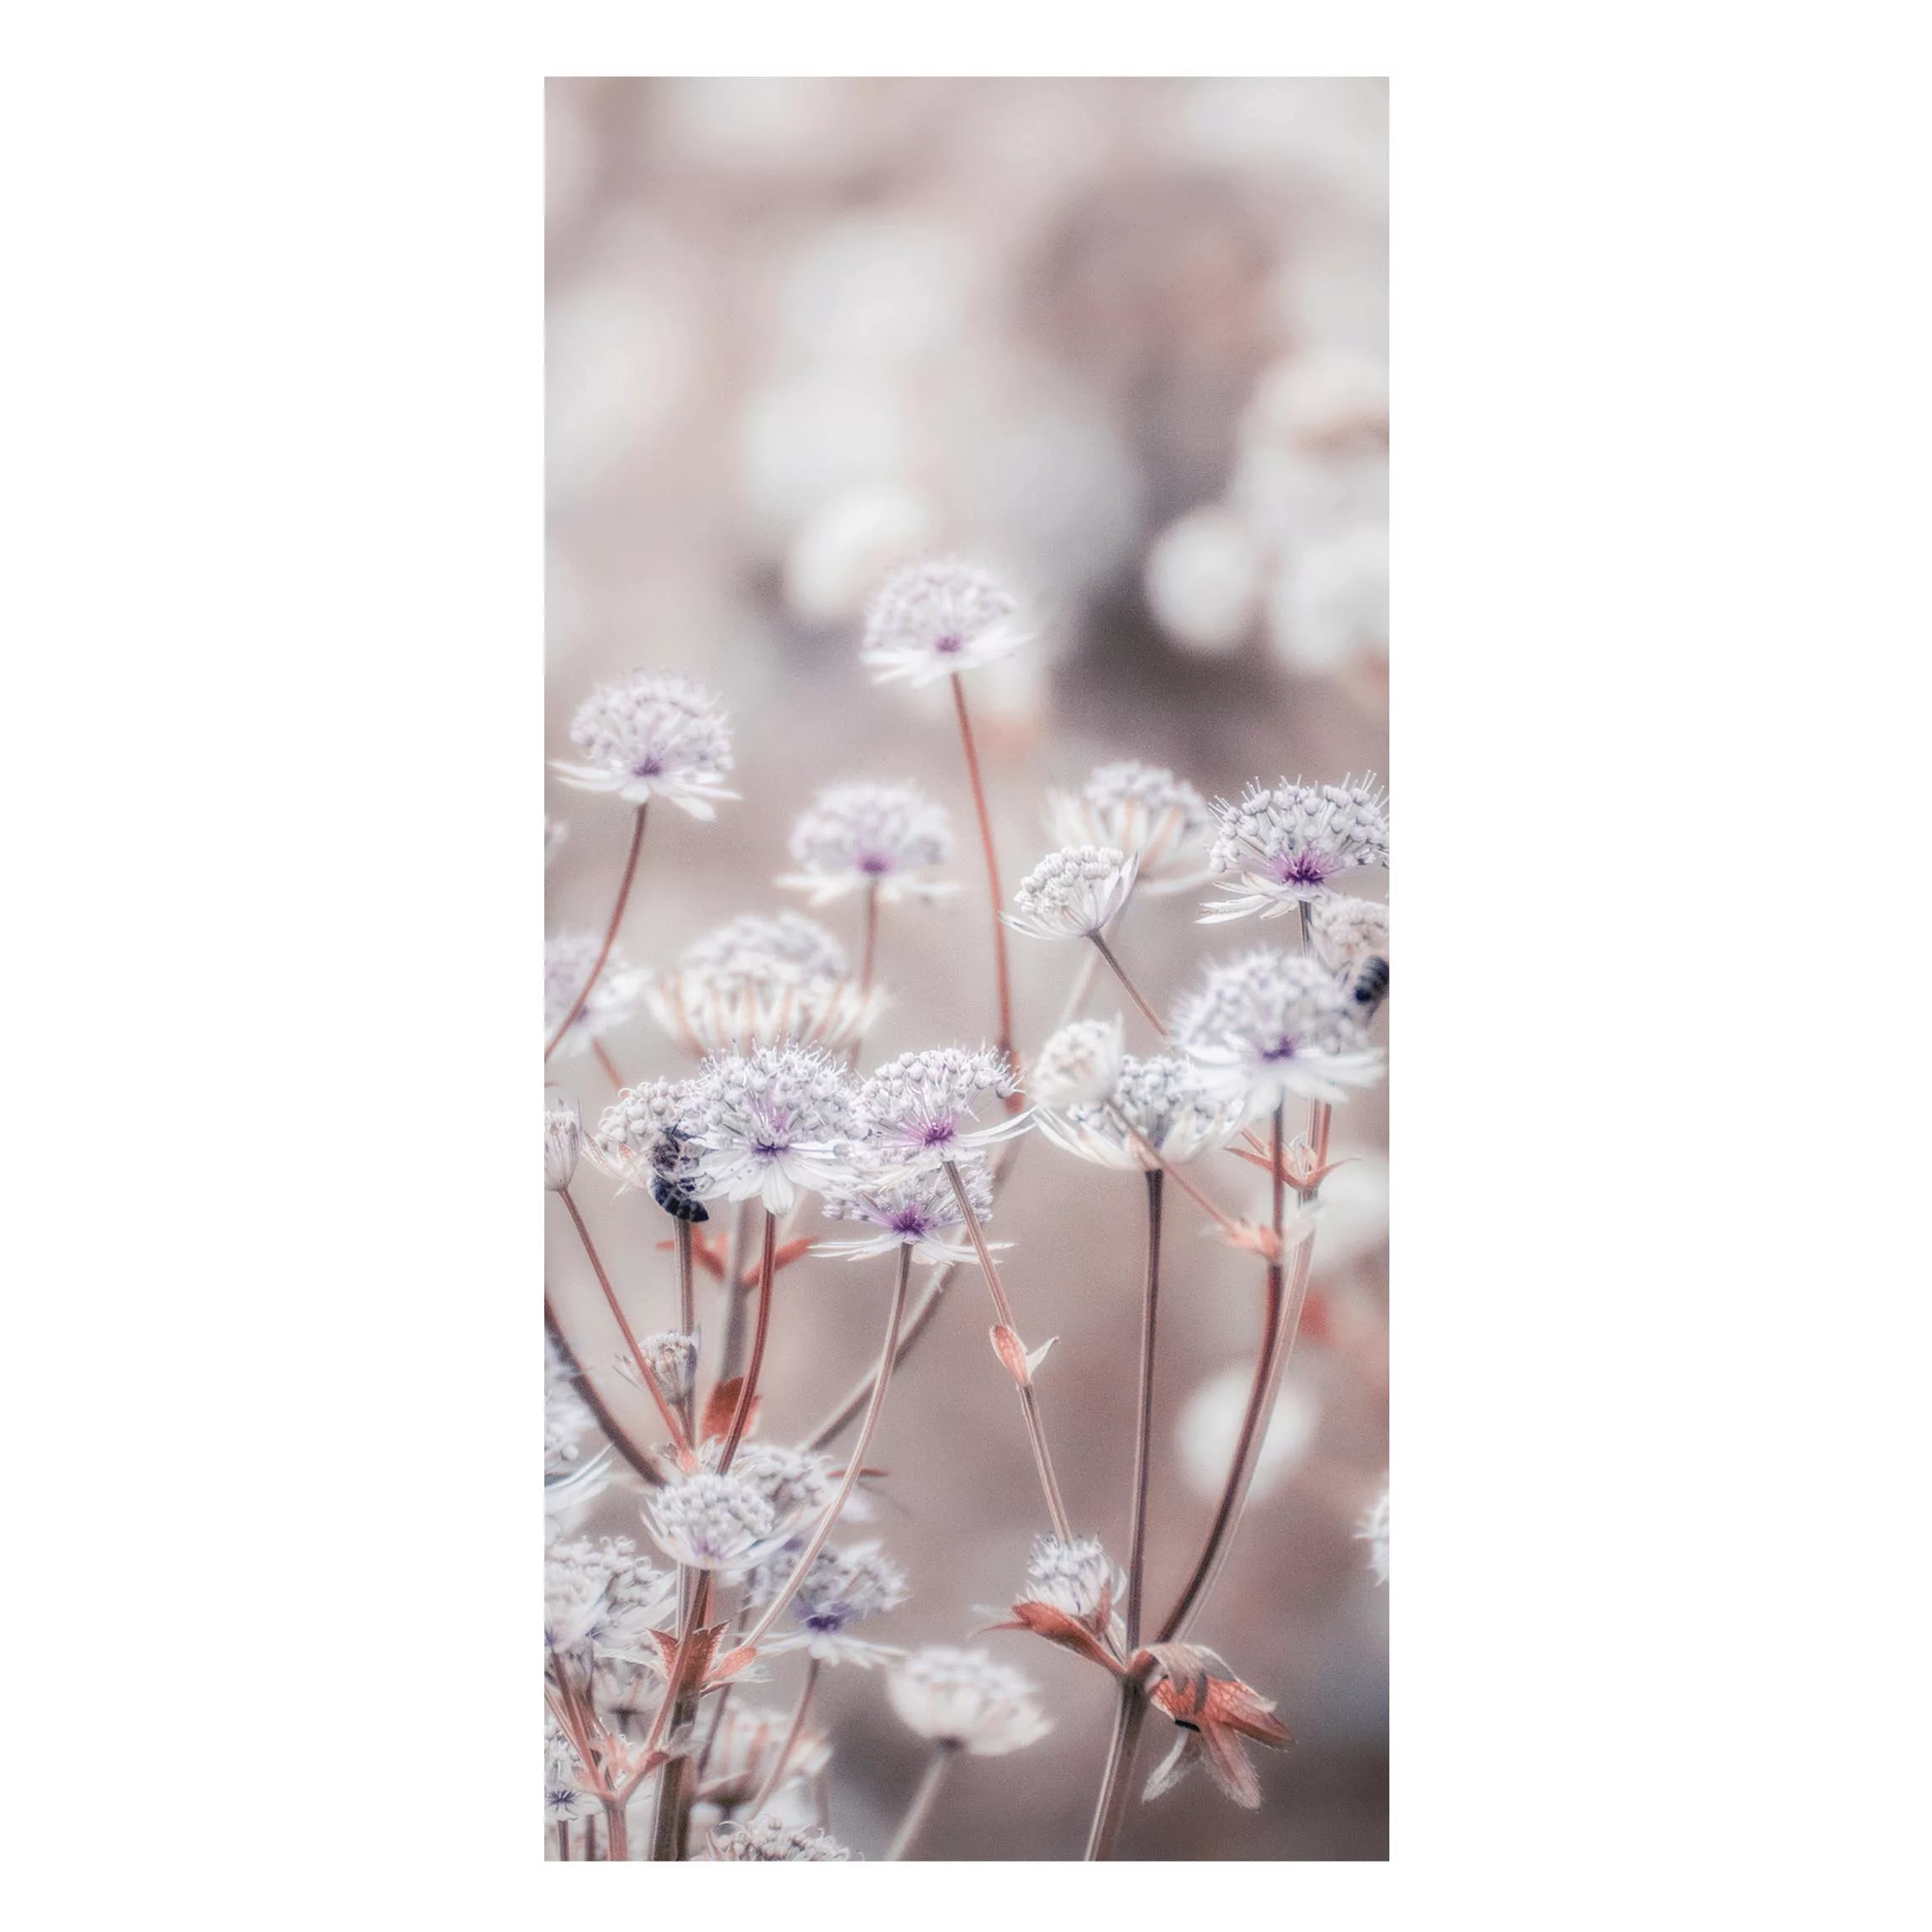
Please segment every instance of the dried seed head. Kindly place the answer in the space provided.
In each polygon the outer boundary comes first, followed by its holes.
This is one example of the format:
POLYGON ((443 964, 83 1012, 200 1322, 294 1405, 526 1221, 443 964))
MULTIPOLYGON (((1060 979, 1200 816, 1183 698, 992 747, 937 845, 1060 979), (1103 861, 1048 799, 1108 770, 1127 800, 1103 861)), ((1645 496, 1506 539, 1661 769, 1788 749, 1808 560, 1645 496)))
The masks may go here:
POLYGON ((1029 936, 1048 939, 1083 938, 1098 935, 1127 901, 1136 875, 1135 860, 1117 848, 1080 846, 1047 854, 1015 892, 1016 911, 1000 916, 1008 926, 1029 936))
POLYGON ((718 702, 703 687, 676 674, 637 671, 615 682, 599 685, 577 711, 570 728, 570 739, 586 756, 581 765, 558 762, 554 768, 567 783, 583 790, 610 793, 636 805, 661 797, 701 820, 715 817, 715 802, 738 797, 722 783, 732 767, 729 727, 718 702))
POLYGON ((915 687, 998 660, 1030 640, 1020 624, 1017 603, 984 570, 969 563, 950 560, 909 564, 889 576, 868 611, 861 659, 879 684, 903 679, 915 687))
POLYGON ((676 1331, 661 1331, 643 1337, 639 1344, 649 1373, 669 1401, 678 1403, 691 1392, 699 1355, 699 1336, 676 1331))

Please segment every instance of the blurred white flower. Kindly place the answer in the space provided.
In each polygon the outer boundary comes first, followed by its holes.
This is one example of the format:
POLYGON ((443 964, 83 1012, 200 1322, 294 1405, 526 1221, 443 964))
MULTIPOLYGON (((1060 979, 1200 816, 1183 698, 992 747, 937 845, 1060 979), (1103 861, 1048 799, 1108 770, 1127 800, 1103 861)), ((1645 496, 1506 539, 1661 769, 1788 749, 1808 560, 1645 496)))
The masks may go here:
POLYGON ((1263 372, 1242 423, 1243 435, 1273 439, 1317 453, 1338 454, 1353 446, 1386 447, 1389 429, 1389 389, 1386 363, 1360 351, 1336 346, 1284 358, 1263 372))
POLYGON ((810 624, 832 624, 858 617, 875 586, 889 571, 920 556, 937 535, 937 520, 929 499, 908 487, 895 483, 861 483, 836 492, 811 512, 794 535, 785 560, 785 595, 791 612, 810 624))
POLYGON ((1263 585, 1263 558, 1252 531, 1240 517, 1218 507, 1191 512, 1163 531, 1149 550, 1144 570, 1144 586, 1150 608, 1167 633, 1184 649, 1205 656, 1236 649, 1252 629, 1263 585))
POLYGON ((1043 1105, 1035 1118, 1041 1132, 1057 1147, 1097 1164, 1123 1169, 1150 1169, 1154 1164, 1136 1142, 1136 1136, 1169 1165, 1189 1160, 1206 1148, 1226 1143, 1240 1125, 1234 1108, 1211 1091, 1198 1069, 1182 1054, 1172 1053, 1146 1058, 1123 1057, 1113 1086, 1102 1102, 1053 1110, 1043 1105))
POLYGON ((1005 923, 1016 931, 1042 939, 1083 938, 1099 935, 1126 902, 1137 875, 1134 858, 1116 849, 1081 846, 1051 853, 1041 860, 1015 891, 1016 911, 1000 915, 1005 923))
POLYGON ((903 678, 916 686, 995 661, 1029 642, 1013 597, 982 568, 955 559, 907 565, 890 575, 869 606, 861 658, 878 684, 903 678))
POLYGON ((574 1097, 547 1103, 544 1116, 545 1185, 553 1191, 567 1188, 575 1173, 582 1145, 581 1122, 579 1104, 574 1097))
POLYGON ((708 1861, 849 1861, 853 1854, 820 1826, 792 1826, 768 1814, 750 1821, 727 1819, 713 1827, 708 1837, 708 1861))
POLYGON ((722 783, 732 767, 730 729, 717 700, 700 685, 677 674, 638 671, 618 681, 598 686, 580 707, 570 727, 570 738, 586 755, 587 764, 554 763, 564 781, 582 790, 612 793, 627 802, 640 805, 659 796, 702 821, 715 817, 715 802, 738 797, 722 783))
POLYGON ((824 789, 795 822, 790 840, 790 854, 801 870, 780 877, 779 885, 807 891, 815 907, 873 890, 885 904, 910 896, 932 898, 958 890, 955 885, 921 876, 950 858, 953 841, 946 810, 911 785, 853 781, 824 789))
POLYGON ((1035 1701, 1034 1687, 1021 1672, 999 1663, 982 1651, 935 1645, 915 1652, 891 1674, 888 1691, 895 1713, 916 1733, 934 1741, 961 1748, 974 1756, 996 1756, 1022 1749, 1045 1735, 1053 1727, 1035 1701))
POLYGON ((1371 654, 1386 654, 1389 643, 1389 543, 1385 530, 1362 525, 1308 547, 1282 573, 1268 605, 1270 643, 1291 669, 1326 673, 1371 654))
POLYGON ((1032 1068, 1026 1083, 1028 1097, 1038 1107, 1057 1110, 1096 1104, 1107 1099, 1121 1071, 1125 1022, 1117 1013, 1110 1018, 1074 1021, 1063 1026, 1047 1039, 1032 1068))
POLYGON ((1387 957, 1389 950, 1389 909, 1386 902, 1358 898, 1336 892, 1325 895, 1311 902, 1310 908, 1310 937, 1316 956, 1336 974, 1349 974, 1372 956, 1387 957))
MULTIPOLYGON (((1183 1473, 1194 1492, 1204 1500, 1217 1499, 1225 1489, 1252 1389, 1252 1369, 1236 1366, 1209 1378, 1187 1399, 1178 1421, 1176 1441, 1183 1473)), ((1320 1403, 1310 1380, 1292 1370, 1285 1376, 1256 1456, 1250 1491, 1250 1502, 1259 1502, 1280 1489, 1312 1445, 1320 1420, 1320 1403)))
POLYGON ((1137 860, 1136 887, 1158 895, 1201 884, 1209 875, 1205 839, 1214 820, 1199 791, 1168 769, 1129 759, 1095 768, 1077 795, 1051 788, 1048 793, 1047 819, 1048 829, 1063 847, 1089 846, 1117 848, 1137 860))
POLYGON ((1362 1518, 1356 1532, 1357 1539, 1370 1543, 1369 1564, 1378 1582, 1386 1584, 1390 1578, 1389 1518, 1389 1491, 1386 1482, 1380 1495, 1362 1518))
MULTIPOLYGON (((627 965, 619 950, 613 948, 586 1001, 559 1043, 558 1051, 568 1057, 586 1053, 596 1038, 628 1021, 635 1011, 644 976, 627 965)), ((593 932, 560 935, 545 942, 544 1025, 546 1039, 551 1037, 570 1011, 593 969, 602 943, 602 936, 593 932)))
POLYGON ((675 970, 648 979, 643 987, 646 1005, 666 1034, 690 1054, 744 1053, 792 1041, 841 1052, 869 1027, 885 1002, 879 990, 864 990, 848 974, 844 952, 826 927, 801 914, 788 911, 774 919, 746 914, 708 934, 685 951, 675 970))

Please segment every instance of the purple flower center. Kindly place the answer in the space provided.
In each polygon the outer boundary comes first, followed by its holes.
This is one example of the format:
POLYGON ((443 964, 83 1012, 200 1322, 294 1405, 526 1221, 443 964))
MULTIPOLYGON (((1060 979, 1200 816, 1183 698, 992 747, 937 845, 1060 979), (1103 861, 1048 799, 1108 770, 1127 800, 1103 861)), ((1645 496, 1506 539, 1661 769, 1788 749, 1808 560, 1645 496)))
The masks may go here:
POLYGON ((1293 1037, 1284 1035, 1271 1047, 1264 1051, 1261 1057, 1264 1062, 1278 1062, 1294 1058, 1296 1050, 1296 1043, 1293 1037))
POLYGON ((927 1222, 923 1210, 916 1207, 906 1207, 894 1215, 890 1224, 892 1231, 905 1236, 922 1237, 927 1231, 927 1222))
POLYGON ((929 1122, 921 1131, 921 1144, 928 1148, 947 1145, 954 1138, 955 1124, 949 1121, 929 1122))
POLYGON ((886 855, 874 853, 867 853, 859 856, 856 867, 861 873, 873 876, 881 876, 889 873, 892 869, 891 861, 886 855))
POLYGON ((662 769, 661 759, 654 754, 633 766, 633 775, 638 778, 649 778, 660 774, 662 769))
POLYGON ((1284 884, 1307 886, 1318 886, 1324 883, 1325 874, 1320 861, 1312 852, 1305 851, 1289 856, 1283 864, 1281 876, 1284 884))
POLYGON ((957 654, 963 648, 963 640, 958 635, 948 633, 936 638, 932 645, 936 652, 941 654, 957 654))

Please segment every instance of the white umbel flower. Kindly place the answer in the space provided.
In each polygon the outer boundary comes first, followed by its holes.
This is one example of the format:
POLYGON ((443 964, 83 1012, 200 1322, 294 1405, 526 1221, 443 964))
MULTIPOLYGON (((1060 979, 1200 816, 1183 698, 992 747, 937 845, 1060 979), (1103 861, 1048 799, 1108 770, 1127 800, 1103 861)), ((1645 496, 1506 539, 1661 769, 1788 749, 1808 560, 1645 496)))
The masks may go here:
POLYGON ((1029 1098, 1039 1107, 1055 1110, 1100 1103, 1111 1092, 1122 1063, 1123 1021, 1117 1014, 1110 1018, 1071 1021, 1047 1038, 1026 1083, 1029 1098))
MULTIPOLYGON (((865 1669, 900 1654, 892 1648, 850 1634, 852 1627, 891 1611, 910 1595, 904 1572, 872 1542, 838 1550, 822 1550, 792 1599, 789 1611, 797 1628, 768 1639, 764 1647, 775 1653, 801 1650, 823 1664, 852 1664, 865 1669)), ((753 1610, 767 1602, 790 1576, 796 1553, 788 1549, 747 1579, 745 1606, 753 1610)))
POLYGON ((892 1673, 888 1690, 895 1713, 918 1735, 983 1756, 1004 1756, 1036 1742, 1053 1728, 1036 1702, 1033 1685, 1021 1672, 1000 1664, 983 1651, 937 1646, 918 1650, 892 1673))
MULTIPOLYGON (((1236 1366, 1215 1374, 1196 1388, 1184 1404, 1175 1427, 1179 1467, 1190 1488, 1205 1501, 1213 1503, 1223 1494, 1252 1391, 1252 1369, 1236 1366)), ((1259 1504, 1284 1488, 1312 1446, 1321 1418, 1320 1399, 1314 1378, 1293 1368, 1284 1381, 1255 1453, 1249 1491, 1250 1504, 1259 1504)))
POLYGON ((1201 794, 1168 769, 1128 760, 1096 767, 1078 793, 1049 790, 1047 816, 1048 829, 1063 847, 1090 846, 1118 849, 1137 860, 1137 885, 1153 895, 1196 887, 1210 875, 1205 840, 1214 820, 1201 794))
POLYGON ((1035 1540, 1027 1566, 1027 1595, 1031 1599, 1046 1603, 1084 1624, 1097 1618, 1104 1604, 1111 1608, 1124 1593, 1126 1579, 1107 1557, 1100 1538, 1089 1536, 1066 1541, 1048 1534, 1035 1540))
POLYGON ((1084 938, 1099 934, 1125 904, 1133 887, 1137 868, 1133 858, 1116 848, 1083 846, 1065 848, 1045 857, 1016 890, 1015 895, 1016 911, 1001 915, 1005 925, 1030 936, 1047 939, 1084 938))
POLYGON ((707 1861, 837 1861, 852 1860, 851 1852, 822 1828, 790 1825, 769 1814, 748 1822, 728 1819, 712 1828, 708 1839, 707 1861))
POLYGON ((1202 923, 1219 922, 1253 914, 1273 918, 1325 895, 1334 878, 1353 870, 1389 867, 1389 827, 1385 795, 1369 774, 1358 783, 1349 777, 1338 785, 1284 781, 1274 788, 1252 783, 1237 804, 1219 800, 1214 808, 1220 829, 1210 852, 1215 885, 1231 896, 1225 904, 1211 904, 1202 923))
POLYGON ((544 1113, 544 1152, 546 1187, 554 1191, 567 1188, 574 1176, 583 1144, 580 1107, 575 1098, 565 1098, 547 1103, 544 1113))
MULTIPOLYGON (((618 950, 613 948, 586 1001, 559 1043, 558 1051, 569 1057, 586 1053, 597 1037, 628 1021, 635 1011, 644 975, 627 965, 618 950)), ((602 942, 601 934, 579 932, 550 938, 545 946, 544 1021, 546 1039, 552 1036, 573 1006, 595 966, 602 942)))
MULTIPOLYGON (((773 1442, 749 1441, 741 1443, 732 1466, 731 1476, 753 1487, 772 1506, 778 1524, 794 1525, 803 1515, 818 1510, 828 1499, 833 1486, 832 1459, 820 1453, 773 1442)), ((722 1442, 706 1444, 706 1457, 714 1462, 722 1448, 722 1442)))
POLYGON ((755 979, 797 985, 847 977, 849 969, 846 953, 833 934, 822 924, 793 911, 771 916, 756 913, 742 915, 706 934, 680 955, 680 968, 713 974, 722 979, 755 979))
POLYGON ((701 686, 677 674, 638 671, 618 681, 598 686, 580 708, 570 727, 570 739, 586 756, 581 765, 557 761, 554 768, 565 782, 583 790, 610 793, 636 805, 659 797, 703 821, 715 818, 715 802, 738 797, 722 783, 732 767, 729 726, 717 701, 701 686))
POLYGON ((643 987, 647 1006, 669 1037, 691 1054, 742 1053, 794 1040, 841 1053, 872 1025, 884 1002, 880 992, 864 990, 848 974, 844 952, 825 927, 798 913, 786 913, 774 919, 751 914, 732 921, 686 949, 675 972, 652 979, 643 987))
POLYGON ((1003 659, 1030 640, 1020 622, 1017 603, 986 570, 971 564, 950 560, 907 564, 889 576, 868 611, 861 659, 879 684, 901 679, 916 687, 1003 659))
POLYGON ((1043 1107, 1035 1117, 1042 1134, 1063 1150, 1104 1167, 1151 1171, 1159 1164, 1134 1142, 1136 1136, 1169 1165, 1188 1161, 1207 1148, 1224 1145, 1241 1126, 1236 1109, 1210 1088, 1197 1068, 1182 1054, 1169 1053, 1149 1058, 1124 1057, 1110 1092, 1102 1102, 1054 1110, 1043 1107))
POLYGON ((670 1603, 676 1579, 642 1557, 629 1538, 604 1538, 594 1543, 587 1538, 550 1546, 545 1566, 545 1642, 554 1651, 587 1643, 598 1651, 624 1652, 648 1643, 651 1625, 670 1603))
MULTIPOLYGON (((954 1237, 966 1226, 949 1179, 936 1168, 909 1172, 894 1166, 876 1175, 856 1179, 828 1192, 825 1209, 827 1218, 868 1223, 879 1231, 864 1238, 817 1244, 814 1252, 856 1259, 890 1252, 900 1246, 911 1245, 916 1261, 971 1264, 976 1257, 971 1246, 954 1237)), ((983 1224, 991 1215, 993 1201, 990 1178, 983 1158, 965 1152, 958 1157, 959 1175, 976 1216, 983 1224)))
POLYGON ((1310 938, 1315 954, 1334 974, 1349 973, 1371 957, 1387 957, 1389 951, 1389 910, 1387 903, 1331 892, 1315 900, 1310 906, 1310 938))
POLYGON ((911 897, 932 899, 958 890, 958 885, 923 876, 950 859, 953 843, 946 810, 911 785, 856 781, 824 789, 797 821, 790 835, 790 851, 799 870, 780 877, 779 885, 808 893, 815 907, 851 895, 874 890, 882 904, 911 897))
POLYGON ((726 1473, 702 1471, 681 1477, 650 1494, 644 1505, 644 1523, 657 1546, 675 1562, 700 1569, 722 1571, 750 1568, 780 1547, 789 1536, 792 1523, 780 1516, 761 1489, 736 1472, 726 1473))
POLYGON ((1029 1116, 1020 1114, 982 1127, 977 1124, 979 1109, 990 1101, 1011 1095, 1017 1084, 1008 1062, 995 1048, 932 1048, 905 1053, 878 1068, 859 1088, 857 1105, 868 1129, 868 1150, 879 1163, 930 1166, 982 1147, 1024 1129, 1029 1116))
POLYGON ((1386 1481, 1382 1493, 1362 1520, 1356 1532, 1356 1539, 1368 1541, 1370 1566, 1378 1582, 1386 1585, 1390 1577, 1389 1530, 1389 1493, 1386 1481))
POLYGON ((1316 958, 1265 948, 1208 968, 1202 986, 1177 1011, 1174 1032, 1212 1091, 1226 1098, 1244 1121, 1272 1110, 1289 1095, 1329 1102, 1343 1101, 1349 1089, 1371 1085, 1382 1075, 1383 1055, 1369 1047, 1359 1011, 1350 993, 1316 958))
POLYGON ((760 1047, 746 1056, 717 1055, 706 1061, 690 1084, 689 1110, 683 1125, 699 1148, 687 1188, 693 1195, 740 1200, 759 1196, 774 1214, 790 1210, 801 1189, 822 1189, 838 1184, 847 1172, 847 1147, 861 1131, 853 1081, 842 1063, 816 1046, 760 1047))

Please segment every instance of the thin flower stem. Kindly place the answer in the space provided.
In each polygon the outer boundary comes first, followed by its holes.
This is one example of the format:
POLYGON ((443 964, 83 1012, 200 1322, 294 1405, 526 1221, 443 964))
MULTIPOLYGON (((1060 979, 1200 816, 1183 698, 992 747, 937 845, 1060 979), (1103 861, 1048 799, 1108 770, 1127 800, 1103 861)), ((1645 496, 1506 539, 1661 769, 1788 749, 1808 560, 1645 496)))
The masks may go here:
POLYGON ((1100 964, 1097 953, 1090 952, 1082 957, 1082 964, 1053 1029, 1055 1032, 1068 1025, 1082 1012, 1091 993, 1100 964))
POLYGON ((596 960, 575 1001, 546 1046, 544 1058, 546 1062, 585 1007, 608 958, 620 927, 638 861, 644 831, 648 802, 638 806, 630 848, 615 905, 596 960))
POLYGON ((999 1047, 1010 1062, 1013 1058, 1012 1004, 1005 932, 1000 916, 1005 899, 999 879, 997 858, 984 790, 960 675, 954 672, 950 680, 982 841, 988 879, 999 998, 999 1047))
MULTIPOLYGON (((1072 1541, 1073 1535, 1053 1463, 1030 1375, 1025 1382, 1016 1382, 1024 1420, 1041 1484, 1057 1534, 1064 1541, 1072 1541)), ((1017 1337, 1017 1326, 979 1224, 955 1163, 948 1159, 942 1163, 994 1303, 1000 1324, 1017 1337)))
POLYGON ((727 1473, 748 1427, 755 1400, 767 1343, 772 1303, 777 1217, 767 1208, 764 1212, 763 1243, 758 1294, 758 1306, 750 1355, 729 1431, 718 1462, 718 1473, 727 1473))
MULTIPOLYGON (((896 1362, 902 1362, 933 1320, 960 1264, 948 1262, 930 1276, 917 1307, 913 1311, 900 1341, 896 1362)), ((877 1372, 870 1371, 851 1389, 843 1403, 810 1437, 806 1446, 816 1451, 823 1449, 858 1415, 869 1402, 877 1372)), ((1011 1168, 1026 1143, 1025 1137, 1005 1142, 991 1173, 991 1187, 995 1198, 1011 1168)))
POLYGON ((725 1273, 726 1330, 715 1382, 721 1384, 737 1373, 744 1344, 744 1323, 747 1299, 743 1283, 745 1251, 748 1245, 751 1219, 757 1210, 757 1201, 748 1200, 738 1205, 727 1236, 725 1273))
POLYGON ((680 1420, 666 1399, 635 1336, 568 1187, 555 1190, 571 1217, 608 1305, 617 1321, 638 1373, 638 1378, 655 1404, 673 1443, 681 1455, 690 1453, 690 1442, 680 1420))
POLYGON ((1240 1242, 1243 1231, 1236 1222, 1192 1183, 1131 1126, 1110 1102, 1104 1103, 1105 1111, 1131 1147, 1153 1164, 1155 1170, 1173 1179, 1178 1186, 1231 1239, 1240 1242))
POLYGON ((593 1816, 586 1819, 585 1824, 585 1861, 596 1861, 599 1856, 600 1848, 596 1829, 598 1819, 593 1816))
POLYGON ((1121 1680, 1106 1770, 1084 1859, 1092 1862, 1110 1859, 1124 1817, 1131 1789, 1132 1762, 1147 1711, 1147 1698, 1143 1683, 1137 1673, 1121 1680))
POLYGON ((909 1290, 912 1244, 901 1242, 892 1304, 869 1404, 839 1486, 784 1585, 763 1609, 756 1624, 738 1642, 738 1647, 754 1650, 798 1590, 828 1539, 858 1481, 881 1414, 897 1352, 909 1290))
POLYGON ((1163 1041, 1172 1040, 1168 1027, 1140 992, 1100 932, 1095 932, 1088 935, 1092 944, 1116 975, 1133 1002, 1163 1041))
POLYGON ((818 1658, 809 1658, 804 1679, 788 1730, 774 1760, 772 1767, 746 1808, 747 1815, 756 1818, 782 1782, 785 1768, 803 1730, 810 1702, 822 1667, 818 1658))
POLYGON ((667 1480, 667 1473, 659 1458, 648 1448, 633 1441, 616 1419, 582 1367, 580 1359, 564 1333, 552 1303, 546 1295, 545 1316, 548 1327, 570 1367, 579 1389, 607 1441, 650 1487, 661 1487, 667 1480))
POLYGON ((879 887, 875 881, 866 888, 864 925, 860 981, 860 994, 869 994, 872 986, 878 936, 879 917, 879 887))
POLYGON ((601 1042, 594 1039, 591 1043, 593 1053, 602 1069, 614 1088, 622 1092, 627 1084, 601 1042))
MULTIPOLYGON (((1312 1257, 1312 1234, 1305 1231, 1295 1246, 1292 1275, 1284 1293, 1284 1257, 1279 1254, 1268 1266, 1268 1306, 1261 1356, 1228 1481, 1200 1556, 1184 1589, 1160 1630, 1161 1643, 1180 1640, 1218 1576, 1252 1481, 1255 1460, 1292 1350, 1306 1296, 1312 1257)), ((1282 1162, 1285 1103, 1278 1105, 1273 1116, 1273 1220, 1278 1250, 1282 1247, 1284 1226, 1284 1177, 1282 1162)))
POLYGON ((957 1743, 943 1740, 937 1743, 932 1757, 885 1857, 886 1862, 903 1860, 924 1824, 951 1766, 962 1749, 957 1743))
MULTIPOLYGON (((692 1223, 674 1216, 679 1288, 679 1331, 688 1337, 696 1336, 696 1323, 692 1223)), ((697 1365, 694 1357, 678 1406, 689 1439, 695 1428, 694 1407, 697 1365)))
MULTIPOLYGON (((687 1673, 696 1635, 709 1611, 713 1574, 701 1572, 667 1677, 666 1690, 647 1739, 643 1755, 647 1757, 692 1721, 697 1698, 687 1690, 673 1698, 672 1688, 681 1684, 687 1673)), ((671 1759, 660 1771, 651 1858, 656 1861, 682 1861, 688 1830, 690 1759, 688 1754, 671 1759)))
POLYGON ((1135 1446, 1126 1599, 1124 1611, 1126 1645, 1129 1656, 1139 1647, 1145 1557, 1145 1536, 1150 1473, 1157 1320, 1162 1226, 1162 1175, 1158 1172, 1147 1175, 1147 1234, 1137 1422, 1135 1446))

